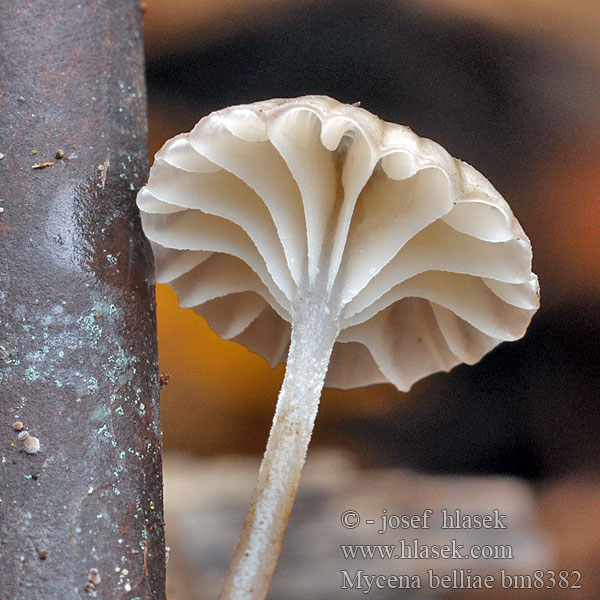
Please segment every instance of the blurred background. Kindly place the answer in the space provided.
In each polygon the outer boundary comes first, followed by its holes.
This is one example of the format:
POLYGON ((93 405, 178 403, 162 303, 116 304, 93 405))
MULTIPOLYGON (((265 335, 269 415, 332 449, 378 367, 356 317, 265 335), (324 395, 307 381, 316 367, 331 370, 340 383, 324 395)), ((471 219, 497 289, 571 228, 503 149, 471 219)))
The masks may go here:
MULTIPOLYGON (((148 0, 144 5, 151 154, 171 136, 190 129, 203 116, 218 108, 274 97, 325 94, 345 102, 357 102, 383 119, 405 124, 480 170, 506 198, 531 240, 541 287, 541 307, 523 341, 500 346, 474 367, 462 366, 419 382, 407 395, 386 384, 347 392, 325 390, 307 468, 270 598, 356 598, 363 592, 341 590, 340 570, 359 568, 340 559, 339 543, 382 543, 367 532, 357 542, 338 524, 341 510, 361 503, 377 515, 386 506, 417 513, 428 507, 463 506, 479 513, 501 505, 512 514, 509 542, 515 545, 515 573, 547 568, 582 571, 582 590, 448 591, 451 598, 600 598, 600 5, 597 0, 416 0, 408 3, 397 0, 148 0)), ((283 373, 235 343, 221 341, 196 314, 179 308, 171 290, 158 286, 159 367, 172 377, 162 392, 168 544, 172 547, 169 576, 170 600, 215 598, 238 532, 264 447, 283 373)), ((421 593, 379 590, 369 595, 376 598, 438 598, 441 592, 423 589, 421 593)), ((477 572, 498 571, 502 564, 467 564, 477 572)), ((394 563, 368 572, 400 572, 394 563)), ((401 572, 430 568, 412 561, 401 572)))

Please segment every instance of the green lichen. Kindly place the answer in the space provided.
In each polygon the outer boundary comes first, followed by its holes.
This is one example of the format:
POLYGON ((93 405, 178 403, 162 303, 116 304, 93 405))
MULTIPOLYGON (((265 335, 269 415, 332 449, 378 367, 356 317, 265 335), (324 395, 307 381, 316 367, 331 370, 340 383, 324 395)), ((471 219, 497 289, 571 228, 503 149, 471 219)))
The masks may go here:
POLYGON ((99 404, 95 409, 90 418, 94 422, 102 422, 106 421, 107 417, 109 416, 110 412, 105 406, 99 404))
POLYGON ((37 380, 38 378, 39 380, 40 375, 37 371, 34 366, 30 366, 25 372, 25 377, 28 381, 32 382, 37 380))
POLYGON ((94 312, 87 315, 79 318, 78 321, 89 334, 95 344, 97 344, 100 339, 102 335, 103 331, 102 327, 97 323, 97 319, 96 315, 100 313, 94 312))
POLYGON ((94 377, 90 377, 88 380, 88 389, 90 393, 95 393, 98 389, 98 380, 94 377))
POLYGON ((97 434, 100 435, 104 436, 106 438, 112 438, 112 435, 108 428, 106 424, 102 425, 97 431, 97 434))

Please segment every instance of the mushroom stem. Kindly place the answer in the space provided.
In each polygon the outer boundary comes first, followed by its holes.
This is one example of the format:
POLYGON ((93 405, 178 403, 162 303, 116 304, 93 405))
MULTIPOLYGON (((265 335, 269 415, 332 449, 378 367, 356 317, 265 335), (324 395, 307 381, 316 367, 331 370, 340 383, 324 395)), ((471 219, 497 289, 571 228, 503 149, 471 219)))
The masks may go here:
POLYGON ((339 331, 338 323, 331 315, 323 302, 298 302, 294 307, 291 340, 284 381, 278 398, 276 410, 265 454, 262 461, 258 479, 246 518, 220 600, 260 600, 265 598, 278 559, 312 432, 331 353, 339 331))

